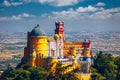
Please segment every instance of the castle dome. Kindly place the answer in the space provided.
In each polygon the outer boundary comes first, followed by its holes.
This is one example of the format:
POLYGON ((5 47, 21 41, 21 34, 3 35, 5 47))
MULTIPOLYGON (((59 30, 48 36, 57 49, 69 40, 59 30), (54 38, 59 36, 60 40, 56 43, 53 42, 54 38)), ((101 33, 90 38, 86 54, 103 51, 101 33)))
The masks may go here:
POLYGON ((31 36, 45 36, 45 32, 40 28, 42 27, 39 27, 38 23, 37 26, 35 26, 31 32, 31 36))

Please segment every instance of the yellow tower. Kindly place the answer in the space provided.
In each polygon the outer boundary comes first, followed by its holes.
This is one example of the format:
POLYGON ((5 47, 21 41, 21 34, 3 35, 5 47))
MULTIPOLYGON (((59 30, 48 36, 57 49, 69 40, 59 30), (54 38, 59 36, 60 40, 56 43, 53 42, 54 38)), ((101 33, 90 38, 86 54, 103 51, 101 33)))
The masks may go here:
POLYGON ((27 61, 28 61, 28 62, 32 67, 39 66, 43 66, 45 63, 45 58, 48 57, 48 45, 47 36, 45 36, 45 34, 41 28, 39 26, 38 24, 36 27, 35 26, 31 32, 30 31, 28 35, 28 39, 27 48, 26 46, 24 53, 25 51, 23 59, 27 61))
POLYGON ((45 34, 41 28, 37 25, 33 30, 32 29, 30 36, 31 34, 31 45, 30 46, 35 49, 36 53, 36 61, 35 62, 36 66, 43 66, 45 63, 44 58, 48 57, 48 47, 47 36, 45 36, 45 34))

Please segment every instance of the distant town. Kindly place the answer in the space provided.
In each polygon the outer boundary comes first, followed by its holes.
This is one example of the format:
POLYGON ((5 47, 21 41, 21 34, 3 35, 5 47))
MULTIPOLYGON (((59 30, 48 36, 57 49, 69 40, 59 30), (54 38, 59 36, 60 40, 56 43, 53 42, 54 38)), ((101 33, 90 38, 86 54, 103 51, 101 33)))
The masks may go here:
MULTIPOLYGON (((18 64, 23 56, 24 50, 25 45, 26 47, 27 38, 26 34, 28 33, 19 32, 13 33, 4 32, 0 32, 0 69, 6 69, 9 65, 10 65, 14 67, 18 64), (8 66, 6 66, 7 64, 8 66)), ((82 40, 87 39, 91 40, 91 48, 93 53, 99 53, 99 51, 103 51, 105 53, 110 53, 116 55, 120 55, 120 32, 78 32, 76 33, 72 32, 68 32, 70 33, 65 33, 66 40, 69 41, 84 41, 82 40)), ((53 36, 53 34, 51 33, 48 34, 46 33, 49 37, 53 36)))

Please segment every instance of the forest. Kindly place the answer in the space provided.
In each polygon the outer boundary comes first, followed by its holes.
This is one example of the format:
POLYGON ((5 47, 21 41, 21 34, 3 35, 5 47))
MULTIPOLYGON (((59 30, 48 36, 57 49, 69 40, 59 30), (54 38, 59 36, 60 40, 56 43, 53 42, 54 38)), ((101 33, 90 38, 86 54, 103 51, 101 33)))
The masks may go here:
MULTIPOLYGON (((30 67, 29 64, 23 63, 19 63, 15 69, 14 69, 10 67, 6 70, 4 72, 0 78, 0 80, 79 80, 75 77, 74 73, 78 70, 75 70, 69 73, 63 75, 58 73, 56 74, 51 73, 43 68, 44 67, 30 67)), ((96 57, 94 57, 94 64, 91 68, 91 80, 120 80, 120 56, 114 57, 113 58, 112 54, 102 53, 104 52, 100 51, 99 54, 98 53, 96 57)), ((57 70, 63 70, 62 67, 58 66, 60 68, 62 68, 57 70)))

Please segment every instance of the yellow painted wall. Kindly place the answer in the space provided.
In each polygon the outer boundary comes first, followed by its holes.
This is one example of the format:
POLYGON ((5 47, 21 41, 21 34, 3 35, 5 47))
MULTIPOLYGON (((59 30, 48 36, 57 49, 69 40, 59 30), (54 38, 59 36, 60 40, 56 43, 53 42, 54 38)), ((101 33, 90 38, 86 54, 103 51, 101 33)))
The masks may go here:
POLYGON ((75 73, 75 75, 78 79, 79 80, 90 80, 90 72, 89 74, 79 73, 75 73))
POLYGON ((32 57, 31 56, 29 62, 32 67, 37 66, 45 66, 45 62, 44 58, 48 57, 48 47, 47 36, 31 36, 30 39, 31 37, 29 44, 30 42, 30 46, 28 46, 30 49, 30 54, 28 55, 33 55, 33 56, 36 55, 36 58, 32 57), (34 53, 33 51, 32 54, 31 53, 32 49, 34 49, 34 53))
POLYGON ((76 56, 76 50, 74 49, 70 49, 70 52, 72 56, 76 56))
POLYGON ((53 57, 49 58, 47 58, 48 64, 48 68, 50 72, 55 73, 57 64, 58 63, 58 59, 53 57))
POLYGON ((64 50, 63 51, 65 55, 68 55, 69 52, 71 47, 74 47, 76 49, 81 49, 83 44, 83 42, 65 42, 64 45, 64 50))
POLYGON ((71 64, 62 64, 61 67, 63 67, 64 70, 63 71, 61 71, 61 74, 65 74, 70 72, 73 71, 74 69, 79 68, 80 66, 78 62, 75 63, 75 62, 71 64), (65 70, 64 67, 67 67, 65 70), (68 67, 67 67, 68 66, 68 67))
POLYGON ((42 57, 48 57, 48 47, 47 36, 36 36, 32 37, 32 42, 31 47, 32 45, 35 49, 37 54, 38 54, 42 57))
POLYGON ((84 51, 84 56, 91 56, 90 51, 90 49, 88 49, 84 51))

